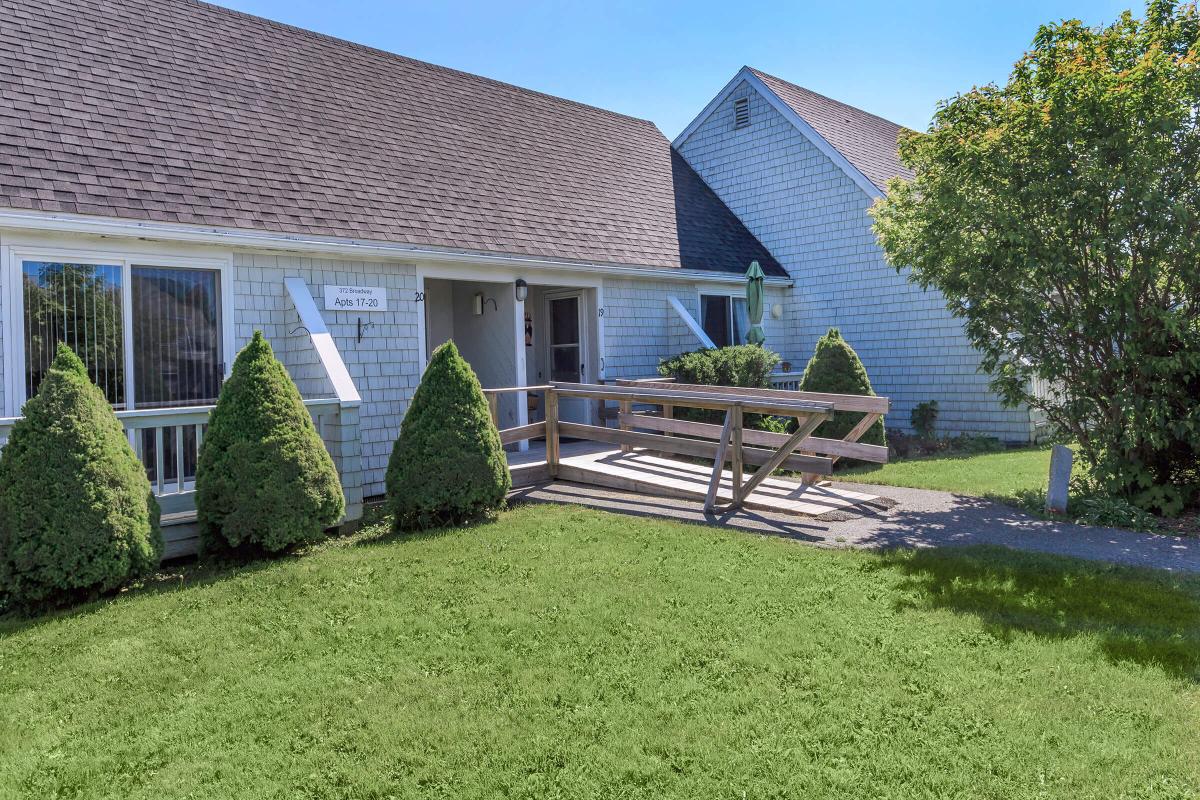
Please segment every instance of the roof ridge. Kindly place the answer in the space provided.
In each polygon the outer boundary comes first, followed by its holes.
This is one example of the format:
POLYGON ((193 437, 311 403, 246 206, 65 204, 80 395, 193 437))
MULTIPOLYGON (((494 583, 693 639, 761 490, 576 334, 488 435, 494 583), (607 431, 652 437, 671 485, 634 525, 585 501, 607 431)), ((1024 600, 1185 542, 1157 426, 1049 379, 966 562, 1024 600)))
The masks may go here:
POLYGON ((852 110, 858 113, 866 115, 901 129, 912 130, 906 126, 888 119, 879 115, 820 93, 808 88, 745 64, 745 68, 760 78, 777 81, 788 86, 813 95, 821 99, 852 110))
POLYGON ((221 5, 207 0, 166 0, 170 2, 180 2, 251 20, 257 23, 282 29, 319 40, 352 47, 374 55, 418 65, 516 90, 520 92, 594 111, 607 115, 645 123, 658 130, 656 123, 650 120, 619 112, 599 106, 544 92, 486 76, 407 56, 377 47, 350 40, 221 5))

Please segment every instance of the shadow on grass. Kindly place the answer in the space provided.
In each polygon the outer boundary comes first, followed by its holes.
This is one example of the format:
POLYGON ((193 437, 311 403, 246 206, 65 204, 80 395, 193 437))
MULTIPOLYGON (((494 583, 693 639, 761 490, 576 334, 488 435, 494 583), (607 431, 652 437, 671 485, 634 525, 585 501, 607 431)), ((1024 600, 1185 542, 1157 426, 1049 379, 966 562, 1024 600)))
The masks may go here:
POLYGON ((614 490, 590 485, 557 481, 513 490, 509 497, 510 508, 541 504, 574 506, 609 513, 648 519, 668 520, 684 524, 717 527, 811 543, 825 542, 830 517, 836 517, 835 521, 885 519, 886 509, 872 503, 831 510, 817 517, 801 516, 783 512, 765 512, 722 505, 711 511, 703 511, 700 501, 614 490))
POLYGON ((132 601, 140 597, 162 594, 214 585, 307 557, 321 551, 389 538, 390 527, 383 523, 383 511, 369 509, 357 530, 348 534, 333 534, 322 541, 276 554, 250 549, 218 551, 202 556, 188 556, 172 559, 164 563, 150 576, 124 589, 86 601, 29 615, 14 611, 0 614, 0 640, 23 631, 54 621, 83 617, 102 612, 113 605, 132 601))
POLYGON ((31 615, 14 610, 0 615, 0 640, 41 625, 62 620, 86 617, 143 596, 162 594, 212 585, 269 568, 275 564, 300 557, 300 552, 283 554, 271 559, 262 558, 248 561, 239 561, 228 558, 202 559, 191 557, 176 559, 160 566, 154 574, 126 588, 77 604, 47 610, 31 615))
POLYGON ((882 562, 905 575, 901 588, 909 597, 897 604, 902 608, 943 609, 977 616, 993 634, 1004 641, 1019 633, 1057 639, 1085 636, 1094 637, 1104 655, 1114 663, 1127 662, 1159 668, 1175 678, 1200 683, 1200 579, 1045 555, 1018 552, 1001 547, 975 546, 950 550, 887 551, 880 556, 882 562))

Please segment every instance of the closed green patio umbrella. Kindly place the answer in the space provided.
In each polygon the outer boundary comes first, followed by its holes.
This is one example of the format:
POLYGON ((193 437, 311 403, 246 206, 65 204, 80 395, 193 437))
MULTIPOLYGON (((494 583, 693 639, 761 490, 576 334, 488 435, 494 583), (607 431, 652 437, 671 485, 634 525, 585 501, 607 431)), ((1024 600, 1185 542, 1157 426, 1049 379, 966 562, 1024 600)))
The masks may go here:
POLYGON ((764 274, 757 261, 753 261, 746 274, 747 281, 746 294, 748 315, 750 326, 746 336, 747 343, 761 345, 765 342, 765 336, 761 326, 763 314, 764 293, 763 284, 764 274))

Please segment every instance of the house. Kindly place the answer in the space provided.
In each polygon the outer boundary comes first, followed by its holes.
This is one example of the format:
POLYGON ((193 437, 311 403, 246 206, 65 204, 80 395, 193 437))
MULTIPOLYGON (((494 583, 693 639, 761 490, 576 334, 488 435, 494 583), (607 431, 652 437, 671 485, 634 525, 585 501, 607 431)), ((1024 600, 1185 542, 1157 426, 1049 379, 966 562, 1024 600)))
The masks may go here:
MULTIPOLYGON (((310 404, 341 472, 353 516, 363 496, 380 495, 393 440, 431 348, 452 336, 487 387, 653 375, 660 359, 697 346, 701 304, 732 325, 746 267, 756 259, 765 271, 769 304, 783 304, 791 280, 778 262, 713 193, 652 123, 417 61, 192 0, 0 0, 0 406, 9 423, 36 388, 58 339, 73 345, 119 412, 169 513, 174 495, 186 496, 205 419, 233 356, 256 328, 263 330, 310 404)), ((521 424, 539 410, 508 396, 500 408, 501 426, 521 424)), ((783 320, 766 319, 766 335, 782 334, 783 320)), ((564 417, 594 413, 583 405, 561 409, 564 417)))
POLYGON ((897 141, 902 129, 894 123, 746 66, 740 70, 674 141, 673 146, 782 265, 793 280, 782 317, 788 321, 783 340, 773 339, 772 346, 798 365, 804 364, 819 337, 836 325, 862 359, 877 392, 892 399, 889 427, 908 428, 912 406, 933 399, 939 403, 938 431, 945 434, 976 433, 1024 443, 1036 437, 1038 427, 1028 408, 1005 408, 979 369, 980 359, 937 291, 924 291, 888 265, 872 231, 868 208, 886 192, 889 179, 913 177, 897 158, 897 141))
MULTIPOLYGON (((745 69, 672 146, 652 123, 191 0, 0 0, 0 428, 0 438, 37 387, 57 340, 70 342, 118 411, 170 517, 185 514, 206 418, 234 353, 261 328, 298 384, 342 475, 352 519, 365 496, 380 495, 392 443, 431 349, 452 337, 488 388, 653 375, 659 360, 699 345, 739 342, 746 327, 743 272, 755 260, 765 272, 767 342, 802 367, 818 332, 839 323, 867 362, 878 387, 908 403, 937 397, 951 426, 1022 437, 1020 414, 1002 411, 972 372, 965 344, 935 296, 920 294, 884 265, 868 229, 867 208, 894 164, 895 127, 856 111, 827 121, 819 112, 847 108, 745 69)), ((519 395, 505 395, 499 409, 501 427, 523 424, 541 412, 519 395)), ((582 404, 560 410, 565 419, 594 417, 595 409, 582 404)))

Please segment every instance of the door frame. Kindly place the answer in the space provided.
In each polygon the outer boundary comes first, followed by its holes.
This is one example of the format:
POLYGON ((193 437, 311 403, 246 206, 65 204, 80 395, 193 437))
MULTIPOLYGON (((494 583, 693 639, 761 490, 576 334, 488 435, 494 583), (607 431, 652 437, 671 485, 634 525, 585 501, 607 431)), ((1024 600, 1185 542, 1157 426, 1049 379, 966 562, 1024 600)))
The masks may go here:
POLYGON ((576 297, 578 302, 579 351, 581 362, 584 368, 580 374, 580 383, 589 383, 588 375, 591 371, 588 364, 591 360, 590 339, 588 328, 588 318, 587 288, 581 288, 557 289, 543 292, 543 316, 546 333, 542 338, 544 344, 538 356, 542 371, 549 383, 551 375, 552 325, 551 304, 553 300, 576 297))
MULTIPOLYGON (((552 321, 551 304, 552 300, 576 297, 578 305, 579 353, 583 368, 580 373, 580 383, 592 382, 589 376, 597 374, 591 346, 592 333, 591 328, 592 321, 590 299, 593 289, 589 287, 570 287, 544 291, 542 300, 545 335, 540 338, 543 343, 537 356, 547 383, 551 380, 552 321)), ((595 419, 595 407, 593 399, 579 399, 583 422, 591 424, 595 419)))

